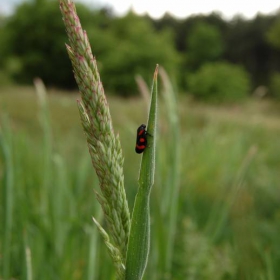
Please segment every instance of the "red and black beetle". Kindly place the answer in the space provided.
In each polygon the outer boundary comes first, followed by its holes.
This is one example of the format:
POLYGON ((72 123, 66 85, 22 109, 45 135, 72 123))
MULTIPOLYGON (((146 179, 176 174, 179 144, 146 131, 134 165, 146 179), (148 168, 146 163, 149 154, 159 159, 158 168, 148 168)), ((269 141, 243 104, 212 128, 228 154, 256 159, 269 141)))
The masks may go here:
POLYGON ((135 151, 139 154, 143 152, 147 146, 147 135, 151 135, 146 131, 146 125, 142 124, 142 126, 141 124, 137 130, 136 143, 135 151))

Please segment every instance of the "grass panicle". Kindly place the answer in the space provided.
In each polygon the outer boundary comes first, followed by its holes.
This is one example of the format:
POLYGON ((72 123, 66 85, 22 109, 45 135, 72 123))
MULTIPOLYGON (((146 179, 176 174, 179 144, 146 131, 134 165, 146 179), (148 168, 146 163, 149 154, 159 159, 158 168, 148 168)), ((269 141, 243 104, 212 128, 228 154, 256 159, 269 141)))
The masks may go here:
POLYGON ((142 158, 139 179, 139 186, 134 205, 128 248, 126 264, 126 269, 125 280, 139 280, 143 277, 146 267, 148 259, 150 243, 150 195, 151 189, 154 183, 155 163, 156 138, 157 116, 157 83, 158 67, 157 65, 154 75, 150 108, 147 128, 148 136, 148 146, 144 152, 142 158))
POLYGON ((69 40, 69 45, 66 45, 69 56, 71 60, 74 71, 74 75, 81 94, 81 100, 78 100, 78 106, 84 131, 87 139, 90 156, 97 175, 99 180, 101 193, 96 193, 97 198, 101 205, 109 228, 109 234, 105 233, 104 229, 96 222, 102 236, 105 238, 106 244, 118 270, 118 274, 122 275, 123 271, 130 225, 130 215, 124 187, 123 164, 124 160, 120 143, 119 136, 114 134, 110 113, 106 98, 97 67, 96 61, 92 54, 86 32, 82 28, 73 2, 66 0, 60 0, 60 6, 69 40), (110 243, 108 235, 111 239, 110 243))

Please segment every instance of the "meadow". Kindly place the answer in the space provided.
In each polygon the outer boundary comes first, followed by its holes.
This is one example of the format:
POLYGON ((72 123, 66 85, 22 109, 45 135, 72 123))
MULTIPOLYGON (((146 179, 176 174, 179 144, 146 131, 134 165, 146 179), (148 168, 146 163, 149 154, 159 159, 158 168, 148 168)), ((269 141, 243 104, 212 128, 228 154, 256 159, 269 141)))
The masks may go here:
MULTIPOLYGON (((240 104, 221 105, 198 103, 180 94, 176 111, 179 120, 176 138, 168 120, 167 102, 162 99, 159 105, 159 131, 155 183, 151 196, 151 249, 145 279, 198 279, 249 279, 265 279, 272 280, 280 278, 280 171, 280 104, 270 100, 249 98, 240 104), (179 152, 174 160, 175 151, 179 152), (173 192, 175 184, 177 189, 173 192)), ((93 190, 98 188, 98 182, 91 163, 76 104, 78 94, 49 90, 46 102, 36 95, 33 87, 11 87, 0 89, 0 183, 1 195, 0 218, 0 279, 38 279, 43 280, 114 279, 114 269, 106 248, 91 219, 92 215, 102 222, 102 215, 93 190)), ((131 212, 137 188, 140 156, 134 152, 136 128, 146 121, 147 105, 141 97, 123 99, 109 95, 108 99, 115 132, 119 132, 125 159, 124 168, 126 192, 131 212)))

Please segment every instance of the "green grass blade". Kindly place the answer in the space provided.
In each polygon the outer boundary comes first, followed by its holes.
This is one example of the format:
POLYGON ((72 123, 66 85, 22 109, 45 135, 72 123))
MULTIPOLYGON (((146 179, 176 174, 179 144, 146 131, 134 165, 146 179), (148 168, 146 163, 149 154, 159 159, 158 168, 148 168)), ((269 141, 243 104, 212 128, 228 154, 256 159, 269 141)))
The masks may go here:
POLYGON ((165 111, 168 119, 169 139, 169 145, 167 149, 168 163, 169 168, 167 180, 166 184, 164 188, 162 209, 167 209, 163 212, 165 212, 165 219, 166 223, 165 227, 166 233, 166 240, 165 244, 166 248, 165 257, 165 264, 164 273, 170 273, 173 256, 174 241, 175 239, 178 211, 179 189, 180 188, 179 177, 180 169, 179 171, 180 155, 181 151, 180 150, 181 145, 180 140, 180 134, 178 110, 176 95, 171 82, 166 72, 163 68, 160 68, 159 74, 162 80, 164 89, 163 91, 163 95, 165 106, 165 111))
POLYGON ((155 71, 152 90, 151 102, 148 122, 147 131, 152 136, 148 136, 148 147, 143 154, 141 164, 139 180, 139 188, 135 200, 132 218, 128 247, 126 265, 126 271, 125 280, 133 280, 142 279, 147 264, 150 242, 150 211, 149 202, 150 192, 154 182, 155 164, 156 133, 157 100, 157 81, 158 65, 155 71))
POLYGON ((29 244, 28 237, 26 231, 24 233, 24 241, 25 253, 26 271, 26 280, 31 280, 33 279, 32 268, 32 257, 31 250, 29 244))
POLYGON ((42 159, 43 163, 42 175, 43 179, 43 184, 41 188, 41 196, 40 198, 41 202, 40 209, 41 215, 41 219, 47 227, 48 221, 47 216, 49 212, 49 208, 48 197, 50 191, 51 181, 52 176, 53 178, 52 169, 52 132, 49 107, 47 92, 45 86, 43 82, 39 77, 34 80, 34 85, 37 97, 37 101, 39 106, 39 113, 38 115, 41 126, 43 133, 43 143, 42 145, 43 155, 42 159))
POLYGON ((256 146, 252 146, 248 151, 246 156, 244 158, 236 177, 235 181, 232 186, 230 190, 222 194, 222 199, 220 200, 224 203, 218 205, 214 208, 212 213, 210 213, 209 220, 206 225, 205 230, 207 234, 211 238, 212 242, 215 242, 217 238, 221 235, 225 223, 230 213, 230 209, 232 208, 234 203, 238 197, 238 194, 240 191, 244 182, 245 177, 255 156, 257 152, 256 146))
POLYGON ((3 197, 2 204, 4 214, 3 217, 3 234, 2 261, 2 266, 3 270, 2 273, 3 279, 7 279, 10 277, 11 261, 11 247, 12 239, 11 241, 13 222, 14 193, 14 166, 12 154, 13 153, 12 149, 11 132, 9 128, 9 123, 4 118, 3 123, 3 131, 0 131, 0 160, 3 156, 3 197))
MULTIPOLYGON (((101 265, 98 261, 98 256, 100 240, 99 239, 99 235, 97 227, 92 226, 87 228, 87 232, 89 236, 89 250, 88 261, 87 276, 87 280, 94 280, 98 279, 99 268, 101 265)), ((99 210, 98 217, 101 216, 101 210, 99 210)))

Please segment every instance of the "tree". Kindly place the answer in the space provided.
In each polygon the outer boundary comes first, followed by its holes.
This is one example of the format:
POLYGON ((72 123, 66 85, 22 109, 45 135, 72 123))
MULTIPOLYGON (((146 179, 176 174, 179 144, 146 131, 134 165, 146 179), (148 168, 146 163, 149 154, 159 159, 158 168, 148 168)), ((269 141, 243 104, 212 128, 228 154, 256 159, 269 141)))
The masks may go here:
POLYGON ((270 28, 267 33, 267 38, 269 43, 274 47, 280 49, 280 17, 270 28))
MULTIPOLYGON (((157 62, 175 75, 178 57, 169 31, 156 32, 152 25, 146 18, 137 16, 131 12, 121 18, 115 17, 109 9, 91 10, 82 5, 77 5, 77 9, 83 27, 87 32, 103 78, 104 85, 110 90, 125 96, 136 92, 135 75, 140 73, 147 81, 157 62)), ((31 83, 34 77, 38 76, 42 78, 47 85, 71 88, 75 87, 73 75, 65 47, 67 40, 57 0, 36 0, 20 4, 12 16, 8 18, 3 28, 0 27, 0 33, 4 39, 0 39, 1 46, 0 55, 5 61, 6 69, 12 69, 9 65, 17 65, 16 71, 10 71, 16 82, 31 83)))
MULTIPOLYGON (((67 73, 59 71, 66 68, 64 66, 66 59, 56 59, 58 56, 66 58, 63 44, 66 40, 65 35, 62 35, 64 31, 63 25, 61 22, 61 17, 56 3, 48 1, 35 1, 20 4, 14 14, 7 20, 5 27, 5 32, 7 39, 5 43, 6 46, 5 51, 7 61, 16 60, 20 63, 20 71, 13 73, 16 81, 30 83, 34 77, 39 76, 47 83, 51 82, 57 83, 61 75, 65 75, 67 73), (53 75, 54 69, 58 70, 57 75, 53 75), (51 76, 55 76, 53 80, 51 76)), ((69 68, 69 63, 67 63, 69 68)))
POLYGON ((192 28, 189 35, 187 39, 187 49, 186 53, 187 57, 187 66, 194 70, 198 69, 202 65, 208 62, 214 61, 220 58, 223 52, 224 48, 222 39, 221 34, 217 27, 207 23, 203 22, 199 22, 192 28))
MULTIPOLYGON (((23 83, 31 83, 34 77, 40 76, 48 86, 54 86, 66 88, 76 88, 71 67, 65 46, 67 40, 61 14, 59 8, 58 2, 54 0, 36 0, 29 2, 25 2, 19 5, 14 14, 7 19, 1 30, 1 34, 5 39, 1 40, 2 46, 0 50, 1 55, 5 60, 3 64, 6 65, 6 71, 10 73, 16 82, 23 83), (16 70, 9 71, 9 69, 16 69, 12 65, 17 64, 16 70)), ((76 6, 84 28, 91 32, 92 28, 100 30, 106 23, 108 16, 105 9, 92 11, 83 5, 79 4, 76 6)))
POLYGON ((168 72, 176 76, 176 71, 178 63, 178 55, 174 47, 174 42, 169 31, 156 32, 155 30, 147 19, 136 15, 130 11, 126 16, 114 19, 102 34, 95 33, 89 34, 89 38, 93 43, 103 36, 103 42, 106 42, 97 57, 100 67, 102 77, 107 89, 117 92, 123 96, 127 96, 135 93, 137 89, 134 78, 136 74, 142 75, 145 80, 149 81, 151 71, 152 73, 157 63, 166 68, 168 72))
POLYGON ((242 64, 245 68, 251 74, 254 87, 261 85, 268 85, 270 73, 279 69, 280 61, 280 53, 273 50, 267 40, 266 34, 273 23, 275 19, 275 16, 269 16, 257 15, 253 20, 245 20, 242 18, 238 17, 231 21, 226 38, 226 49, 225 58, 232 63, 242 64))

